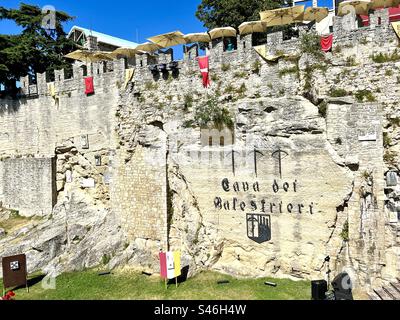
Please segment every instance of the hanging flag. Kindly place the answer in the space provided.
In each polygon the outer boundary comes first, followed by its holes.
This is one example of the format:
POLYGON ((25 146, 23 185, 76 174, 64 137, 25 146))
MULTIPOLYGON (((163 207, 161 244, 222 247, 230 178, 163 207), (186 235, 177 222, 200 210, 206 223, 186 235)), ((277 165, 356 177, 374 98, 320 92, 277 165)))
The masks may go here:
POLYGON ((396 21, 398 22, 391 22, 391 24, 394 29, 394 30, 399 38, 400 38, 400 21, 396 21))
POLYGON ((160 274, 161 278, 167 278, 166 257, 166 253, 162 252, 159 253, 160 265, 160 274))
POLYGON ((267 52, 266 45, 258 45, 260 46, 255 46, 253 47, 256 52, 263 58, 265 59, 267 55, 267 52))
POLYGON ((331 35, 321 37, 320 41, 322 50, 325 52, 327 52, 331 50, 333 43, 333 34, 329 34, 331 35))
POLYGON ((136 71, 132 68, 128 69, 126 69, 125 72, 125 78, 124 89, 126 89, 128 84, 132 79, 134 75, 134 71, 136 71))
POLYGON ((271 55, 267 53, 267 46, 265 45, 261 45, 253 47, 256 52, 265 60, 269 62, 276 62, 278 59, 287 55, 283 53, 279 53, 274 55, 271 55))
POLYGON ((173 252, 167 252, 166 256, 167 274, 167 278, 170 279, 174 279, 175 277, 175 276, 174 257, 173 252))
POLYGON ((207 56, 203 57, 198 57, 199 66, 203 77, 203 85, 206 89, 207 88, 210 86, 209 73, 209 57, 207 56))
POLYGON ((85 94, 93 94, 94 92, 94 90, 93 77, 88 77, 84 79, 85 81, 85 94))
POLYGON ((181 255, 180 251, 176 251, 173 253, 174 257, 174 270, 175 274, 174 275, 175 277, 179 277, 181 274, 181 255))
POLYGON ((51 96, 51 97, 55 98, 56 94, 55 90, 55 86, 54 82, 50 82, 52 83, 48 83, 48 89, 49 93, 51 96))
POLYGON ((160 274, 161 278, 166 279, 173 279, 181 275, 181 268, 180 255, 181 255, 179 251, 175 251, 177 252, 161 252, 159 253, 160 263, 160 274))

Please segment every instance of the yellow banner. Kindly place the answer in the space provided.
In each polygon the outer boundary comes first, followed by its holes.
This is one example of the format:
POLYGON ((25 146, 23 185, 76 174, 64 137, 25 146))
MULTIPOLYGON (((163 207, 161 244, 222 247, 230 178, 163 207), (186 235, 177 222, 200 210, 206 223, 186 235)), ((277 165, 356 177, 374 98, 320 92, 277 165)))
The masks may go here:
POLYGON ((399 38, 400 38, 400 21, 395 21, 397 22, 391 22, 392 26, 394 29, 394 30, 399 38))
POLYGON ((260 46, 255 46, 254 48, 259 55, 265 60, 270 62, 274 62, 278 60, 280 58, 284 56, 285 56, 285 54, 269 55, 267 52, 267 46, 265 45, 258 45, 260 46))
POLYGON ((254 46, 255 51, 263 58, 266 59, 267 54, 267 50, 266 45, 261 45, 257 46, 254 46))
POLYGON ((126 88, 128 84, 132 79, 134 75, 134 69, 132 68, 130 69, 126 69, 125 72, 125 82, 124 87, 126 90, 126 88))
POLYGON ((175 251, 173 252, 174 266, 174 272, 175 277, 177 277, 181 275, 181 255, 180 251, 175 251))
POLYGON ((54 82, 50 82, 52 83, 48 83, 48 91, 50 95, 54 98, 56 95, 55 90, 55 86, 54 82))

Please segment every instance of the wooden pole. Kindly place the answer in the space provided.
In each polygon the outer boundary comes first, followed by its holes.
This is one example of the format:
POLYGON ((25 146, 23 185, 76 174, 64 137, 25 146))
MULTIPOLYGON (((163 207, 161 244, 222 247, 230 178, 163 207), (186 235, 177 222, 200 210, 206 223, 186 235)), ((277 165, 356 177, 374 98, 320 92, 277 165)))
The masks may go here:
POLYGON ((179 278, 175 277, 176 287, 177 289, 178 285, 178 279, 179 278))

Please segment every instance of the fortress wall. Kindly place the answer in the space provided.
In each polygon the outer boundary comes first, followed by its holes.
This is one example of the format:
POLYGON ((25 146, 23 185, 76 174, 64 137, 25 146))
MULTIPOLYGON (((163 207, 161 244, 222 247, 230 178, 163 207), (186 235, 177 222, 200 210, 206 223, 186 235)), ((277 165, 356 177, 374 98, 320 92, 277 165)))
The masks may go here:
POLYGON ((55 175, 56 173, 55 162, 55 158, 11 158, 0 161, 0 179, 0 199, 4 207, 13 209, 19 211, 19 214, 27 216, 33 215, 42 216, 51 214, 53 207, 56 203, 55 175))

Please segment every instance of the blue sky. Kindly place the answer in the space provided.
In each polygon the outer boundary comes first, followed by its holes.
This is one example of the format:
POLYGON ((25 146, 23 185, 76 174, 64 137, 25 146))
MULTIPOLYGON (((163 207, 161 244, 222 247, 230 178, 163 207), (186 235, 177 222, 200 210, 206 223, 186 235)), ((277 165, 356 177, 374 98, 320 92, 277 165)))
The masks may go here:
MULTIPOLYGON (((22 2, 39 6, 52 5, 58 10, 64 11, 75 17, 73 21, 65 25, 65 30, 69 32, 70 26, 77 25, 135 42, 145 42, 148 37, 172 31, 179 30, 184 33, 199 32, 206 30, 194 14, 201 0, 152 0, 148 1, 128 0, 121 1, 121 0, 110 1, 100 0, 47 0, 43 1, 39 0, 26 0, 22 2)), ((18 29, 12 22, 4 21, 0 21, 0 34, 18 33, 18 29)), ((8 8, 17 8, 21 1, 7 0, 1 0, 1 6, 8 8)))

